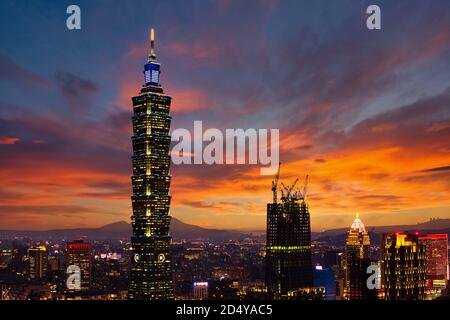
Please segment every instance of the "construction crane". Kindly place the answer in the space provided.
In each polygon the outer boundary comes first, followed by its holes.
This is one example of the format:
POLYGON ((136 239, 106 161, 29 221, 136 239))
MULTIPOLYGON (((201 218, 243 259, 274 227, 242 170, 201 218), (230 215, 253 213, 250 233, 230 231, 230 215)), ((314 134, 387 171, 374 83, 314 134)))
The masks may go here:
POLYGON ((282 190, 282 200, 284 201, 288 201, 295 200, 295 194, 292 193, 292 191, 299 180, 298 177, 291 186, 285 186, 283 182, 281 183, 282 187, 281 192, 282 190))
POLYGON ((291 193, 295 186, 299 180, 298 177, 294 182, 292 186, 288 189, 288 196, 291 196, 291 193))
POLYGON ((295 196, 297 200, 305 200, 307 193, 308 181, 309 175, 306 175, 304 183, 302 190, 298 189, 295 196))
POLYGON ((275 177, 275 181, 272 181, 272 185, 273 199, 273 203, 276 204, 277 202, 277 191, 280 174, 281 163, 279 163, 279 164, 276 176, 275 177))
POLYGON ((282 185, 280 189, 281 195, 280 199, 283 203, 292 201, 293 202, 299 200, 305 200, 307 193, 309 175, 306 175, 304 180, 303 187, 297 187, 295 193, 293 191, 299 181, 298 177, 291 186, 287 186, 282 182, 280 183, 280 175, 281 163, 279 163, 278 169, 275 178, 276 179, 272 181, 273 203, 277 205, 278 187, 279 183, 282 185))
POLYGON ((305 200, 307 193, 308 181, 309 175, 306 175, 303 189, 303 197, 305 200))
POLYGON ((281 182, 281 198, 282 202, 285 202, 287 199, 287 192, 288 188, 285 186, 283 182, 281 182))

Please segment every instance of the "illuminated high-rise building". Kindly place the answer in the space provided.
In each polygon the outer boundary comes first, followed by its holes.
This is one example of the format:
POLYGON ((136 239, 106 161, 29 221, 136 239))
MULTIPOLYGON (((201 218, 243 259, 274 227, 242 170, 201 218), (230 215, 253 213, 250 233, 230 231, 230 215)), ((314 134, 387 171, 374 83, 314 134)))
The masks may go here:
POLYGON ((351 300, 367 300, 376 298, 377 292, 368 288, 366 283, 368 275, 367 272, 367 268, 371 265, 370 254, 370 237, 357 213, 356 219, 353 222, 347 235, 345 251, 345 265, 344 263, 346 289, 345 290, 345 296, 351 300))
POLYGON ((368 232, 367 232, 363 223, 359 218, 359 214, 357 212, 356 217, 351 226, 347 234, 346 245, 346 249, 345 253, 346 259, 349 257, 366 258, 370 258, 370 238, 368 232))
POLYGON ((424 245, 425 249, 427 277, 426 288, 426 292, 431 296, 440 294, 442 290, 447 287, 449 277, 448 258, 448 234, 429 234, 424 236, 419 236, 419 242, 424 245))
POLYGON ((90 289, 91 285, 91 244, 86 243, 82 240, 76 240, 66 244, 66 251, 67 265, 77 265, 80 269, 80 290, 86 290, 90 289))
POLYGON ((298 190, 292 194, 293 187, 282 187, 281 204, 277 200, 277 189, 279 174, 278 174, 272 188, 274 195, 274 202, 267 205, 266 275, 266 285, 274 294, 275 298, 282 298, 287 297, 288 293, 306 288, 311 289, 313 286, 313 274, 311 256, 311 247, 310 216, 308 206, 305 199, 306 195, 306 180, 305 185, 302 191, 298 190))
POLYGON ((45 246, 39 246, 37 247, 32 247, 28 249, 29 271, 29 275, 31 279, 42 279, 46 277, 47 273, 48 254, 45 246))
POLYGON ((203 300, 208 299, 208 282, 194 282, 193 287, 193 296, 195 300, 203 300))
POLYGON ((382 245, 383 252, 382 259, 382 278, 384 289, 385 299, 390 300, 420 300, 424 299, 424 292, 427 272, 426 267, 426 261, 425 246, 420 242, 417 235, 406 233, 394 233, 390 234, 385 234, 383 238, 382 245))
POLYGON ((138 95, 132 98, 134 114, 132 118, 133 128, 132 142, 133 146, 132 164, 133 168, 132 183, 133 190, 132 201, 132 253, 129 292, 129 299, 145 300, 162 299, 173 299, 174 295, 170 254, 171 238, 169 234, 170 218, 169 214, 170 200, 169 190, 170 180, 169 170, 170 160, 169 150, 171 138, 169 134, 171 119, 170 112, 171 97, 164 94, 163 89, 159 81, 160 71, 160 65, 156 60, 154 49, 154 34, 152 28, 151 35, 151 51, 144 67, 144 84, 138 95))

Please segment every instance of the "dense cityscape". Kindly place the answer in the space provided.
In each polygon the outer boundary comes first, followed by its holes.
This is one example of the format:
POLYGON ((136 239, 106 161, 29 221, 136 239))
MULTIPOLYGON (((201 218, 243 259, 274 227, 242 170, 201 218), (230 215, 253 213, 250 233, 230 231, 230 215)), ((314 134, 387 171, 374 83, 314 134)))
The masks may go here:
MULTIPOLYGON (((371 244, 361 220, 355 219, 348 233, 347 243, 343 246, 333 241, 320 240, 312 241, 313 285, 309 293, 303 292, 302 297, 295 295, 296 299, 323 299, 330 300, 363 299, 433 299, 447 295, 448 274, 447 269, 448 249, 447 235, 416 235, 390 234, 385 237, 385 260, 379 244, 371 244), (371 264, 385 264, 403 275, 404 291, 393 292, 389 282, 382 282, 380 290, 368 290, 366 286, 366 265, 371 264), (394 266, 392 258, 387 258, 393 250, 401 252, 401 258, 394 266)), ((37 240, 17 237, 16 239, 2 239, 0 245, 0 280, 2 299, 105 299, 110 300, 127 299, 131 242, 126 239, 114 241, 92 241, 86 240, 69 241, 37 240), (81 264, 82 277, 80 290, 67 290, 67 265, 81 264)), ((265 235, 254 235, 245 239, 215 242, 204 239, 173 241, 171 248, 173 267, 174 290, 176 299, 274 299, 273 293, 265 286, 265 235)), ((295 299, 293 295, 285 298, 295 299)))

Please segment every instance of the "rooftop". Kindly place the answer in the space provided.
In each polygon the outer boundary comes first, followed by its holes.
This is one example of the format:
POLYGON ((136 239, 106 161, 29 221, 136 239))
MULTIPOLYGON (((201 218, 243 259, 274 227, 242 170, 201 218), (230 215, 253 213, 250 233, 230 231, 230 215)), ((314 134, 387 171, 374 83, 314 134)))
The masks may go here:
POLYGON ((366 232, 366 231, 365 227, 363 223, 359 218, 359 214, 357 212, 356 217, 356 218, 353 222, 351 226, 351 229, 354 230, 358 230, 358 232, 366 232))

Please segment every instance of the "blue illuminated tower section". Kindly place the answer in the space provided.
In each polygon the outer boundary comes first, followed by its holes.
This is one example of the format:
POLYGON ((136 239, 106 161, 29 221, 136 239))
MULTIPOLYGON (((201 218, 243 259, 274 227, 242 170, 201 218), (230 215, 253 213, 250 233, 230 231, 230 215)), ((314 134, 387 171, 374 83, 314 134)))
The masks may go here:
POLYGON ((144 76, 145 82, 138 95, 132 98, 133 110, 133 134, 132 138, 133 150, 132 163, 133 167, 132 184, 133 189, 132 202, 132 248, 129 291, 129 299, 138 300, 161 300, 174 298, 171 261, 170 254, 171 237, 169 233, 170 221, 169 211, 171 198, 169 194, 170 178, 169 171, 170 161, 169 148, 171 139, 169 134, 171 119, 170 112, 171 97, 165 95, 159 81, 160 73, 160 65, 156 60, 154 49, 154 32, 152 28, 151 33, 151 51, 144 67, 144 76))

